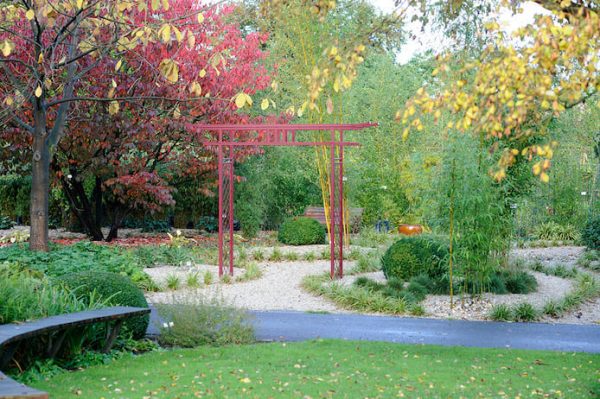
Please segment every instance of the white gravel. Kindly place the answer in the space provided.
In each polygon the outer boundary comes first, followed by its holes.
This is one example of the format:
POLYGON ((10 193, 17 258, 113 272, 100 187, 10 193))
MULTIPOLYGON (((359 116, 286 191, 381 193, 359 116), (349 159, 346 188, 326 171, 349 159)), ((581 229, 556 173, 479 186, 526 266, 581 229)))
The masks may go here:
MULTIPOLYGON (((199 290, 189 290, 190 295, 199 292, 208 297, 221 294, 226 303, 239 307, 254 310, 283 310, 344 312, 334 304, 325 299, 311 295, 301 288, 301 281, 305 276, 319 274, 329 270, 330 265, 329 261, 321 261, 309 262, 296 261, 292 262, 268 262, 260 265, 264 275, 259 279, 231 284, 225 284, 219 283, 210 285, 199 290)), ((157 303, 171 302, 173 295, 169 292, 147 293, 148 302, 157 303)), ((352 262, 345 262, 348 267, 352 267, 352 262)))

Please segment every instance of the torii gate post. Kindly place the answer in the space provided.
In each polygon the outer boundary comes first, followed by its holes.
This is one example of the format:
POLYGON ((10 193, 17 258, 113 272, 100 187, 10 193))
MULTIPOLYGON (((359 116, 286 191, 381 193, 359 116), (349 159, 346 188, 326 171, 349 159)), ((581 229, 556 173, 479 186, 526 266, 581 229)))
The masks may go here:
POLYGON ((235 147, 282 146, 327 146, 330 150, 330 186, 329 199, 330 211, 328 224, 330 241, 330 275, 332 279, 336 277, 343 277, 344 212, 343 172, 344 147, 359 146, 359 143, 344 141, 344 131, 354 131, 377 126, 377 123, 362 123, 360 124, 254 124, 245 125, 225 124, 202 124, 195 126, 203 130, 216 133, 217 141, 205 141, 204 146, 211 148, 216 147, 218 163, 218 193, 219 201, 218 210, 219 214, 218 223, 219 276, 223 276, 224 260, 224 239, 225 221, 228 225, 229 245, 228 251, 229 274, 233 276, 234 258, 234 181, 235 147), (297 132, 330 131, 330 141, 297 141, 297 132), (237 137, 241 132, 256 133, 255 137, 249 139, 245 137, 237 137), (227 191, 228 207, 224 208, 224 199, 225 191, 227 191))

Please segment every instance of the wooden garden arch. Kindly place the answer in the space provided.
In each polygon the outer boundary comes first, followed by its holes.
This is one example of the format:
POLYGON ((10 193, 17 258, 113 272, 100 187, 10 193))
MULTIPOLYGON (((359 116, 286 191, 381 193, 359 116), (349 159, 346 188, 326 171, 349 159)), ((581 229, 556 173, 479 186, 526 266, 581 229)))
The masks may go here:
POLYGON ((235 147, 245 147, 286 146, 290 147, 313 146, 328 146, 330 153, 330 191, 329 195, 330 215, 329 219, 330 245, 330 278, 343 276, 344 211, 343 180, 344 147, 360 146, 360 143, 344 141, 344 131, 354 131, 377 126, 377 123, 361 123, 359 124, 249 124, 245 125, 233 124, 202 124, 195 126, 204 131, 212 133, 216 140, 212 139, 203 143, 207 147, 217 151, 218 159, 218 224, 219 276, 223 276, 224 258, 224 236, 226 226, 229 234, 229 274, 233 276, 234 252, 234 179, 235 147), (306 132, 320 132, 330 132, 329 141, 301 141, 299 136, 306 132), (224 206, 224 198, 228 197, 228 207, 224 206), (240 133, 247 133, 244 137, 240 137, 240 133))

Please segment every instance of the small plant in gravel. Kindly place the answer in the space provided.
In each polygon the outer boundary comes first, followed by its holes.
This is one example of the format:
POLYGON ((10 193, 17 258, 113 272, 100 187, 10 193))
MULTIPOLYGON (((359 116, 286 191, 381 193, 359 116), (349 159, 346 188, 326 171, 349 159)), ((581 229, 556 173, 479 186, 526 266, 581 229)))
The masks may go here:
POLYGON ((248 253, 244 247, 240 247, 237 254, 236 258, 239 262, 243 263, 247 261, 248 257, 248 253))
POLYGON ((508 321, 512 320, 512 311, 509 305, 503 304, 497 304, 492 307, 489 316, 489 318, 495 321, 508 321))
POLYGON ((177 290, 180 286, 180 279, 177 275, 173 274, 171 274, 167 276, 166 281, 166 285, 169 289, 173 290, 177 290))
POLYGON ((532 304, 527 302, 523 302, 515 306, 513 310, 514 318, 515 321, 527 322, 531 321, 535 321, 538 317, 538 313, 532 304))
POLYGON ((269 256, 268 260, 272 262, 279 262, 283 260, 283 254, 279 248, 275 247, 269 256))
POLYGON ((563 312, 563 310, 561 306, 558 302, 554 300, 550 300, 543 306, 542 313, 545 315, 556 318, 560 316, 563 312))
POLYGON ((543 264, 540 260, 537 260, 530 264, 531 271, 532 270, 538 272, 543 272, 543 271, 545 268, 543 264))
POLYGON ((231 284, 233 280, 230 274, 224 274, 221 278, 221 282, 224 284, 231 284))
POLYGON ((200 287, 200 277, 197 271, 192 273, 189 273, 186 278, 186 285, 191 288, 196 288, 200 287))
POLYGON ((295 252, 290 252, 292 251, 285 253, 283 256, 286 261, 296 261, 299 259, 299 255, 295 252))
POLYGON ((312 251, 308 252, 306 252, 303 257, 305 261, 312 262, 316 260, 317 258, 316 253, 312 251))
POLYGON ((324 248, 321 252, 319 258, 323 260, 329 260, 331 255, 330 248, 324 248))
POLYGON ((363 253, 359 250, 355 248, 354 248, 349 251, 351 252, 346 252, 344 253, 345 257, 345 259, 350 260, 358 260, 362 254, 363 253))
POLYGON ((204 285, 208 285, 212 284, 213 280, 213 275, 210 271, 206 270, 203 275, 203 281, 204 285))
POLYGON ((262 271, 258 265, 257 263, 251 262, 246 266, 244 274, 243 274, 235 279, 238 281, 248 281, 257 279, 261 277, 262 275, 262 271))
POLYGON ((357 273, 361 273, 374 272, 380 270, 380 257, 373 253, 368 253, 362 254, 358 257, 357 263, 353 271, 357 273))
POLYGON ((256 261, 260 262, 264 260, 265 259, 265 255, 263 250, 259 249, 257 249, 252 252, 252 258, 256 261))

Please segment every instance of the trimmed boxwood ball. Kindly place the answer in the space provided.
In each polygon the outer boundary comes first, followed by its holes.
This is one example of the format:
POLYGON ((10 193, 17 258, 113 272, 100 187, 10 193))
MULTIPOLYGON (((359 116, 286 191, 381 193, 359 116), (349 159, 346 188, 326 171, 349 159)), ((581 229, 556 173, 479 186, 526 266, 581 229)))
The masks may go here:
POLYGON ((433 278, 439 278, 446 272, 445 261, 448 256, 448 246, 436 238, 430 236, 420 235, 401 239, 388 248, 381 260, 382 269, 385 275, 388 280, 394 278, 407 281, 414 276, 424 274, 433 278))
MULTIPOLYGON (((85 271, 84 272, 72 273, 64 275, 58 278, 57 282, 74 291, 78 297, 84 300, 95 290, 97 295, 104 299, 108 299, 108 304, 112 306, 127 306, 147 308, 148 304, 141 290, 127 277, 119 274, 107 272, 85 271)), ((139 339, 144 337, 149 323, 149 316, 145 315, 125 320, 123 324, 124 331, 131 332, 134 339, 139 339)))
POLYGON ((600 217, 595 217, 590 219, 589 219, 582 231, 581 238, 583 244, 589 249, 596 250, 600 250, 600 217))
POLYGON ((278 239, 281 243, 289 245, 302 245, 325 244, 326 240, 326 231, 325 227, 315 220, 307 217, 295 217, 285 221, 280 228, 278 235, 278 239))

